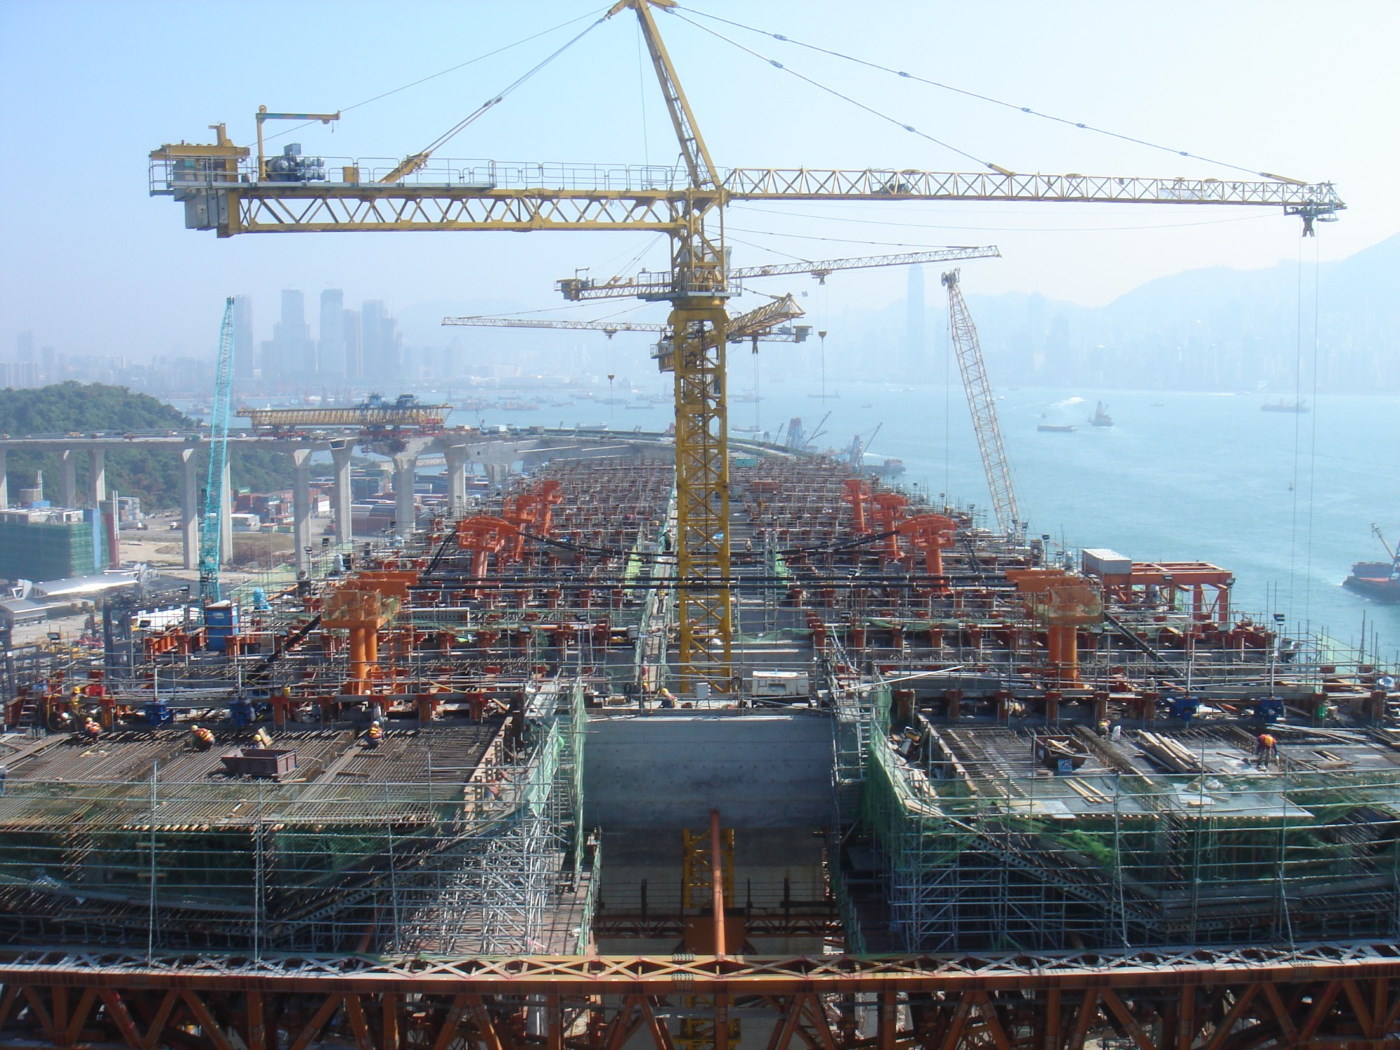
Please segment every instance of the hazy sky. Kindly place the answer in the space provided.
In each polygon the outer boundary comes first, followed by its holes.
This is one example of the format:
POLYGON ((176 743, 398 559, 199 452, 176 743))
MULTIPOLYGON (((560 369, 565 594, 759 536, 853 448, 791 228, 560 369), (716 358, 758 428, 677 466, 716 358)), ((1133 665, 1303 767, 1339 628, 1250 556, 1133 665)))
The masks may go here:
MULTIPOLYGON (((1314 241, 1299 241, 1299 223, 1272 209, 1011 204, 774 204, 732 207, 728 222, 736 264, 891 252, 954 244, 998 244, 1007 258, 963 266, 968 294, 1021 290, 1087 304, 1103 303, 1156 276, 1207 266, 1266 267, 1282 259, 1340 259, 1400 231, 1400 195, 1396 195, 1399 7, 1395 0, 1186 0, 1153 5, 1113 0, 852 3, 848 0, 687 0, 684 17, 657 16, 712 153, 720 166, 879 166, 974 171, 978 164, 929 139, 1020 172, 1235 178, 1240 172, 1027 115, 748 31, 747 26, 1035 110, 1257 171, 1335 183, 1350 209, 1314 241), (768 63, 771 58, 831 90, 823 91, 768 63)), ((599 17, 605 7, 563 0, 419 0, 401 5, 353 0, 0 0, 0 234, 0 357, 10 358, 19 330, 64 352, 204 352, 213 346, 225 294, 255 296, 259 338, 267 338, 281 288, 344 288, 348 305, 382 297, 395 311, 438 300, 464 313, 558 308, 552 282, 586 265, 599 277, 664 264, 665 246, 652 234, 339 234, 242 236, 227 240, 185 229, 180 206, 148 193, 147 152, 167 141, 210 141, 207 125, 224 120, 236 142, 251 143, 258 104, 285 111, 346 111, 335 131, 317 125, 276 140, 331 158, 397 158, 420 149, 599 17), (356 105, 463 63, 471 64, 367 105, 356 105), (471 60, 542 33, 493 57, 471 60)), ((678 152, 633 18, 629 12, 595 28, 438 153, 444 158, 670 164, 678 152)), ((883 305, 905 294, 902 270, 837 275, 823 294, 821 310, 883 305)), ((577 317, 632 309, 626 301, 591 306, 577 317)), ((807 278, 764 284, 772 292, 808 288, 807 278)), ((635 319, 660 319, 665 309, 651 305, 635 319)))

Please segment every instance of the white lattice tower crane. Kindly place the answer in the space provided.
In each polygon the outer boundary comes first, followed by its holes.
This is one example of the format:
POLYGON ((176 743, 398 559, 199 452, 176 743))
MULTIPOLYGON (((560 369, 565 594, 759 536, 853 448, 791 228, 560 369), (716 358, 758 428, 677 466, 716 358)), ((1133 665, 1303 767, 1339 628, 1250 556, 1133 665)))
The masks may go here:
POLYGON ((959 287, 959 269, 942 274, 942 283, 948 290, 950 330, 998 527, 1003 534, 1012 535, 1020 531, 1024 524, 1020 516, 992 393, 976 329, 959 287))

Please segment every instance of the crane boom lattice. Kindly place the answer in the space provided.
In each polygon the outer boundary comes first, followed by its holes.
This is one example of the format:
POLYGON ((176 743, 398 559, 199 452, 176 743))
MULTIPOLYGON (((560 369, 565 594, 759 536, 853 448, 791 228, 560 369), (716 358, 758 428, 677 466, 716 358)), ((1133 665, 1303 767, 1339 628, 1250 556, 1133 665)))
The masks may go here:
POLYGON ((998 526, 1003 533, 1012 533, 1020 528, 1021 521, 993 398, 976 329, 959 287, 959 270, 942 274, 942 284, 948 289, 950 330, 998 526))

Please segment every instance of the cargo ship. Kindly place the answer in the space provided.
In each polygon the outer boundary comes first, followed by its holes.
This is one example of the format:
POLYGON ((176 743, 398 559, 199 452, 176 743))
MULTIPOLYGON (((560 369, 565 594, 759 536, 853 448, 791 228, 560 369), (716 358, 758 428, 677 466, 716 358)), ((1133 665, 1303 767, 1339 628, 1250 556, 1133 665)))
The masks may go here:
POLYGON ((1400 603, 1400 553, 1391 549, 1379 527, 1373 524, 1372 530, 1389 557, 1390 561, 1360 562, 1354 564, 1350 574, 1344 582, 1344 586, 1374 600, 1385 603, 1400 603))

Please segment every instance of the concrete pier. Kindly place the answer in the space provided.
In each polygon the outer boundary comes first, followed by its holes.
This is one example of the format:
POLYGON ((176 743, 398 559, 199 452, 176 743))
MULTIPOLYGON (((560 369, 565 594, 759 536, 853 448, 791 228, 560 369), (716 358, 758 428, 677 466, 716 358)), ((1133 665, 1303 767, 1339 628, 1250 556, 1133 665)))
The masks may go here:
POLYGON ((312 506, 310 492, 310 458, 312 450, 303 448, 294 450, 290 453, 294 471, 293 498, 293 537, 297 572, 310 572, 311 560, 308 550, 311 546, 311 531, 310 522, 312 506))
POLYGON ((350 441, 332 443, 331 452, 333 463, 333 518, 335 525, 337 542, 343 544, 352 542, 354 537, 352 511, 351 465, 354 449, 354 443, 350 441))
POLYGON ((416 476, 417 453, 399 453, 393 457, 394 469, 394 483, 396 507, 395 531, 399 535, 407 536, 414 528, 416 516, 414 494, 414 484, 416 476))
POLYGON ((0 509, 9 509, 8 495, 7 450, 0 448, 0 509))
POLYGON ((188 570, 197 568, 199 540, 199 489, 194 447, 182 448, 179 453, 182 465, 181 499, 180 506, 180 528, 182 544, 183 567, 188 570))
POLYGON ((107 497, 105 471, 105 449, 100 447, 90 448, 89 453, 91 471, 91 501, 90 505, 98 508, 107 497))
POLYGON ((470 449, 464 444, 444 446, 443 450, 447 472, 450 513, 454 518, 464 514, 466 498, 466 466, 470 449))
POLYGON ((73 508, 77 506, 76 463, 76 452, 72 449, 65 449, 60 453, 61 471, 60 479, 61 483, 60 490, 61 506, 65 508, 73 508))

